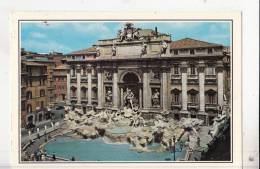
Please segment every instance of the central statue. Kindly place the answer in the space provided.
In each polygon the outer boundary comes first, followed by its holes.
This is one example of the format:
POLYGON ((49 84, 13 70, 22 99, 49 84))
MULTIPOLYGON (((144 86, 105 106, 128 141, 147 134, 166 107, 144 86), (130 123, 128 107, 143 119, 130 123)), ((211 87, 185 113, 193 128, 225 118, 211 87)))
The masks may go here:
POLYGON ((133 109, 133 101, 135 96, 134 95, 132 91, 130 91, 132 90, 127 88, 126 91, 126 95, 125 93, 124 99, 125 105, 130 105, 131 109, 133 109))

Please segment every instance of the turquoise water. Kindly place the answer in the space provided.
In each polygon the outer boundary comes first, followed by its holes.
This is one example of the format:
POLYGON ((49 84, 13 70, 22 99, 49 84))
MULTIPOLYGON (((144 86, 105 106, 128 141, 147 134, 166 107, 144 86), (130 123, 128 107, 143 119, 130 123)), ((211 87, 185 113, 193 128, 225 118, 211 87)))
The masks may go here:
POLYGON ((109 132, 116 134, 124 134, 130 131, 131 128, 129 127, 116 127, 118 128, 108 129, 109 132))
MULTIPOLYGON (((128 149, 132 147, 130 144, 108 144, 104 142, 102 138, 100 138, 93 140, 75 139, 67 137, 60 137, 53 140, 46 145, 45 149, 49 155, 55 154, 57 156, 69 159, 71 159, 73 155, 77 161, 164 161, 167 159, 173 159, 173 155, 169 152, 146 152, 140 153, 128 149)), ((158 147, 158 144, 153 144, 151 147, 152 149, 158 147)), ((176 158, 178 157, 179 153, 176 151, 176 158)))

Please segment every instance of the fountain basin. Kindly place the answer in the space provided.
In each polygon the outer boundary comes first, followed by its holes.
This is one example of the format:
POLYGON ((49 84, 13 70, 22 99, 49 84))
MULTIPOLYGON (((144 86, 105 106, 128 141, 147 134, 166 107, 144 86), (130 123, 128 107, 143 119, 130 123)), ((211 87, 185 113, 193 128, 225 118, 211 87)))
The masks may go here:
MULTIPOLYGON (((147 147, 153 151, 149 152, 145 152, 139 153, 137 151, 131 150, 132 146, 126 143, 107 143, 101 138, 96 139, 92 140, 76 139, 68 137, 58 137, 54 140, 53 140, 46 144, 44 148, 49 155, 55 154, 58 158, 59 157, 70 159, 75 156, 76 161, 116 161, 133 161, 137 162, 152 161, 165 161, 173 158, 173 154, 168 151, 166 152, 159 152, 155 151, 161 146, 158 144, 152 144, 147 147)), ((176 158, 182 155, 182 153, 176 152, 176 158)))

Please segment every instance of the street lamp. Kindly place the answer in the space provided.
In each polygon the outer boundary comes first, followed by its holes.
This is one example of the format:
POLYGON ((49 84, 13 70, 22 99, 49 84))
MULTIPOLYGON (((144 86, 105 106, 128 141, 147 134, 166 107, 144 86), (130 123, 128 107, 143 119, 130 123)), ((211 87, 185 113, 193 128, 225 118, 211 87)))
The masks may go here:
POLYGON ((174 157, 173 158, 175 162, 175 151, 176 153, 175 144, 176 138, 174 134, 173 139, 173 153, 174 157))

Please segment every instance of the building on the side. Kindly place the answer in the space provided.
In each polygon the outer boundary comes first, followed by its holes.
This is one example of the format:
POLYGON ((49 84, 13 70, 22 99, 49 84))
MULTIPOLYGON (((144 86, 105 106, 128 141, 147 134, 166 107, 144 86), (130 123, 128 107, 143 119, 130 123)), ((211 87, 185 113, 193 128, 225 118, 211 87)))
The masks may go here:
POLYGON ((29 59, 26 61, 33 62, 45 65, 47 68, 47 82, 46 80, 47 86, 47 94, 46 92, 47 98, 47 106, 52 105, 54 104, 56 99, 55 99, 54 95, 55 93, 54 89, 55 91, 54 83, 53 74, 55 66, 55 64, 52 59, 47 58, 50 56, 47 54, 36 54, 38 55, 34 55, 33 58, 29 59))
POLYGON ((116 38, 99 40, 93 47, 71 53, 66 55, 66 61, 70 68, 67 72, 67 103, 82 107, 84 111, 89 108, 95 105, 98 110, 103 109, 119 110, 125 106, 138 107, 144 116, 151 119, 156 114, 168 111, 173 118, 178 119, 182 117, 200 118, 204 120, 205 124, 212 124, 213 118, 217 116, 225 102, 225 92, 230 89, 224 85, 225 79, 230 77, 230 71, 225 75, 224 71, 229 68, 227 62, 223 61, 226 56, 223 45, 187 38, 175 41, 172 40, 170 35, 159 33, 158 30, 135 28, 131 23, 127 23, 123 29, 119 31, 116 38))
POLYGON ((67 85, 67 69, 68 69, 67 65, 63 64, 57 65, 54 69, 53 77, 54 81, 55 92, 54 96, 56 100, 54 101, 58 102, 61 102, 66 101, 67 85))
POLYGON ((33 62, 26 61, 22 61, 21 64, 21 94, 20 92, 21 98, 21 126, 24 127, 29 127, 33 125, 36 125, 40 123, 45 120, 49 119, 50 117, 46 110, 47 100, 47 66, 45 65, 33 62))
POLYGON ((64 63, 64 55, 62 53, 56 52, 52 52, 50 53, 48 58, 54 62, 55 67, 60 66, 58 65, 63 65, 64 63))

